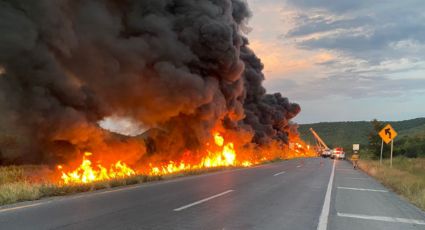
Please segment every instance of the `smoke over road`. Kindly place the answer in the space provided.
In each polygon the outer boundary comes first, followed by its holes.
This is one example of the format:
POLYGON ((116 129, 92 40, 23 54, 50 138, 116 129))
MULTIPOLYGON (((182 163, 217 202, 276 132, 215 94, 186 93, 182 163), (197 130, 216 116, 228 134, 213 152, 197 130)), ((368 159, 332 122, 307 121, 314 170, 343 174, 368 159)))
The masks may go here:
POLYGON ((104 154, 121 154, 124 160, 137 161, 150 151, 167 152, 171 155, 202 147, 212 134, 211 130, 218 128, 244 137, 243 141, 266 145, 273 140, 287 142, 291 127, 290 120, 299 113, 300 107, 278 94, 268 95, 262 85, 264 79, 262 63, 249 48, 249 43, 243 32, 247 30, 246 23, 251 14, 246 3, 241 0, 65 0, 51 1, 3 0, 0 4, 0 123, 1 135, 13 139, 0 145, 3 162, 32 162, 55 163, 71 158, 80 151, 97 149, 104 154), (119 137, 99 127, 98 122, 109 116, 128 117, 151 129, 146 134, 149 144, 141 144, 140 139, 119 137))

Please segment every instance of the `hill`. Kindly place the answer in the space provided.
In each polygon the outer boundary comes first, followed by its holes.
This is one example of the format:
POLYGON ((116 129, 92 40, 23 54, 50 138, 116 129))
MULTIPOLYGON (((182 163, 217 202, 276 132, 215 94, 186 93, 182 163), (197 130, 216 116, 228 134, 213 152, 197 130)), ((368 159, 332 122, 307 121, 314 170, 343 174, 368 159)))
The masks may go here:
MULTIPOLYGON (((368 121, 356 121, 352 122, 325 122, 309 124, 301 124, 298 129, 301 136, 305 141, 311 144, 316 144, 313 136, 309 130, 309 128, 313 128, 330 147, 342 146, 346 149, 351 149, 353 143, 357 143, 363 146, 368 145, 368 135, 372 130, 372 124, 368 121)), ((401 121, 384 121, 384 123, 390 123, 398 133, 400 138, 405 137, 425 137, 425 117, 419 118, 401 121)))

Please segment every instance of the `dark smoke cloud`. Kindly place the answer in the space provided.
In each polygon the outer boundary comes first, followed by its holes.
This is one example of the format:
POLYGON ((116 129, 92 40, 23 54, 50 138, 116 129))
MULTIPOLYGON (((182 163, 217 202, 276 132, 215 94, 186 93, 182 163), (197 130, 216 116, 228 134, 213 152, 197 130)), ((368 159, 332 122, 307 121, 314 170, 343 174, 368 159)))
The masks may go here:
MULTIPOLYGON (((168 140, 163 142, 164 149, 179 151, 188 148, 197 148, 210 136, 211 129, 224 122, 224 127, 235 130, 241 129, 255 132, 254 141, 263 145, 272 139, 287 141, 288 121, 300 111, 299 105, 290 103, 279 94, 266 95, 261 83, 264 79, 261 62, 247 46, 248 42, 242 35, 247 28, 246 21, 251 14, 245 2, 240 0, 42 0, 35 1, 21 0, 2 0, 0 4, 0 65, 4 70, 0 77, 0 110, 2 114, 0 121, 1 135, 17 136, 17 144, 11 144, 19 150, 0 146, 4 159, 38 162, 61 160, 67 157, 56 153, 59 145, 62 149, 90 149, 127 143, 98 127, 97 121, 109 116, 124 116, 131 117, 146 126, 159 128, 165 132, 168 140)), ((139 156, 145 151, 141 147, 139 156)))
POLYGON ((250 126, 254 130, 255 134, 253 141, 259 144, 265 144, 273 140, 278 140, 288 143, 288 133, 293 131, 290 120, 298 114, 301 109, 298 104, 290 103, 287 98, 282 97, 280 93, 270 94, 266 94, 266 91, 262 85, 264 78, 262 71, 263 69, 263 65, 260 60, 251 49, 248 48, 248 42, 245 38, 244 44, 241 49, 241 58, 245 64, 244 78, 246 95, 244 101, 245 114, 246 116, 242 123, 250 126))

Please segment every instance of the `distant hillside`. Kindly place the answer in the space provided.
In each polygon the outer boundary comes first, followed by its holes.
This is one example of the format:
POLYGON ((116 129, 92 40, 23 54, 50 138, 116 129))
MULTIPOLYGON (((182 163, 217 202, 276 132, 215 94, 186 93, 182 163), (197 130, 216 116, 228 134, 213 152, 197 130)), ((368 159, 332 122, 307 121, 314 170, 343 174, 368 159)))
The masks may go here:
MULTIPOLYGON (((309 128, 313 128, 330 147, 341 146, 350 149, 353 143, 358 143, 364 146, 368 144, 368 135, 371 131, 372 127, 369 121, 357 121, 355 122, 325 122, 310 124, 301 124, 298 130, 299 130, 301 137, 306 141, 311 144, 315 143, 313 136, 309 130, 309 128)), ((419 118, 402 121, 387 121, 383 123, 390 123, 398 133, 399 137, 410 136, 416 136, 425 137, 425 117, 423 118, 419 118)))

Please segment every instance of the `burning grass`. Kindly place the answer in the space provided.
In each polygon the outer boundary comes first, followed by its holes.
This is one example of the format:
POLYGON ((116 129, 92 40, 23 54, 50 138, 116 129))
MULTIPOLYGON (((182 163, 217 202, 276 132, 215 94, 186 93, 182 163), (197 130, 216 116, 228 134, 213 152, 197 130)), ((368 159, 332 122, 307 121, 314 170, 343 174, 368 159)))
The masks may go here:
POLYGON ((206 144, 206 148, 199 153, 186 151, 176 160, 148 159, 144 162, 133 162, 129 164, 120 158, 108 159, 101 159, 102 153, 83 152, 75 161, 59 165, 52 169, 46 166, 10 166, 0 168, 0 205, 22 201, 39 199, 44 197, 64 195, 110 188, 184 176, 213 172, 225 169, 248 167, 255 165, 295 158, 316 156, 314 152, 300 140, 294 143, 292 149, 287 145, 282 145, 277 142, 261 148, 251 146, 247 147, 235 145, 233 141, 225 140, 221 134, 216 131, 212 142, 206 144))
POLYGON ((98 181, 87 183, 76 183, 64 184, 54 183, 48 180, 42 181, 34 177, 34 174, 39 174, 48 172, 47 167, 39 166, 8 166, 6 167, 0 167, 0 205, 9 204, 22 201, 35 200, 46 197, 66 195, 115 187, 143 183, 153 181, 161 180, 163 176, 158 176, 136 175, 123 178, 117 178, 108 180, 98 181))
MULTIPOLYGON (((45 166, 9 166, 5 167, 0 167, 0 205, 10 204, 22 201, 36 200, 47 197, 68 195, 77 193, 93 191, 129 185, 139 184, 148 182, 171 179, 179 177, 189 176, 215 172, 223 170, 241 168, 244 166, 225 166, 206 168, 200 168, 187 170, 177 171, 173 173, 162 175, 134 175, 126 177, 97 181, 93 181, 86 183, 55 183, 48 179, 43 181, 39 181, 40 174, 50 174, 51 172, 45 166), (34 174, 39 174, 35 178, 34 174)), ((285 160, 281 158, 276 158, 273 160, 261 162, 261 164, 265 164, 285 160)))
POLYGON ((359 167, 370 175, 378 179, 382 183, 395 191, 423 210, 425 210, 425 158, 413 158, 397 157, 393 159, 393 168, 390 168, 390 164, 389 160, 384 160, 383 165, 379 167, 379 161, 373 160, 361 160, 359 163, 359 167))
POLYGON ((45 197, 60 196, 111 188, 122 186, 132 185, 172 178, 210 173, 228 169, 239 168, 230 166, 226 167, 202 168, 198 169, 179 171, 175 173, 164 175, 135 175, 121 178, 117 178, 99 181, 94 181, 86 183, 70 183, 66 184, 62 183, 55 183, 47 181, 36 181, 28 174, 38 171, 46 171, 45 167, 41 166, 8 166, 6 167, 0 167, 0 205, 10 204, 22 201, 38 200, 45 197))

